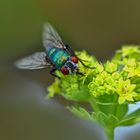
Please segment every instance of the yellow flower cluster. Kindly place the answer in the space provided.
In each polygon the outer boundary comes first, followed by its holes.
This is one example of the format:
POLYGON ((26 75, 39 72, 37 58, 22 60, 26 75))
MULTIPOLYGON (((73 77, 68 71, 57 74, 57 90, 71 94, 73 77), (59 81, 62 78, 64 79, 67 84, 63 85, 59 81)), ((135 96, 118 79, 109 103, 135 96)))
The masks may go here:
POLYGON ((140 100, 140 52, 139 47, 132 46, 130 47, 124 47, 120 50, 119 50, 111 61, 107 61, 107 62, 103 64, 99 62, 92 56, 88 55, 86 51, 76 52, 77 56, 81 59, 82 59, 84 64, 88 66, 93 67, 94 65, 94 69, 87 68, 85 67, 79 62, 79 66, 80 72, 81 72, 85 75, 84 76, 73 74, 75 75, 66 75, 68 76, 63 75, 58 72, 61 78, 60 80, 56 79, 56 81, 48 88, 49 94, 50 97, 54 96, 55 93, 58 93, 65 97, 66 99, 76 101, 85 101, 89 100, 93 98, 100 100, 100 98, 104 97, 104 101, 102 102, 107 102, 108 95, 113 97, 119 104, 121 104, 129 102, 134 102, 138 100, 140 100))

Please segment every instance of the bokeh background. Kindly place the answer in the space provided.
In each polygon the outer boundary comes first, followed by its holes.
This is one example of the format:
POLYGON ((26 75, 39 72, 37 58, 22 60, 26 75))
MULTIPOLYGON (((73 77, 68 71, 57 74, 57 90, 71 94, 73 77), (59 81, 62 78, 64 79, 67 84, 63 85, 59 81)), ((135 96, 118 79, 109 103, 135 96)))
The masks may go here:
MULTIPOLYGON (((60 100, 45 100, 46 92, 46 87, 55 79, 49 75, 49 67, 48 69, 33 71, 26 71, 18 70, 14 67, 13 63, 18 59, 34 52, 43 50, 41 36, 43 23, 48 21, 55 27, 62 37, 64 41, 70 44, 74 50, 86 50, 91 54, 95 55, 101 62, 112 57, 116 49, 118 49, 125 44, 140 44, 140 0, 114 0, 116 1, 109 0, 105 1, 97 0, 73 0, 69 1, 63 0, 19 0, 1 0, 0 3, 0 140, 72 140, 104 140, 106 139, 102 129, 96 124, 92 124, 83 120, 81 120, 70 114, 60 102, 60 100)), ((129 140, 133 139, 138 140, 140 136, 140 124, 127 128, 116 128, 115 140, 129 140)))

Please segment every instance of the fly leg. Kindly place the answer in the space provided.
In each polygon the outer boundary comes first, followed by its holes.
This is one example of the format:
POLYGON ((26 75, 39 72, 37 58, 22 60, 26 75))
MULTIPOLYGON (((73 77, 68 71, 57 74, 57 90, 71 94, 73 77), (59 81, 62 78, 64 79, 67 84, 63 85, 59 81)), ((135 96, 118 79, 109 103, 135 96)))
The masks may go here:
POLYGON ((50 59, 46 57, 46 60, 49 64, 50 62, 50 67, 52 68, 50 72, 51 75, 60 79, 60 77, 59 76, 55 74, 56 69, 57 70, 54 65, 50 60, 50 59))
POLYGON ((78 58, 82 65, 87 68, 94 69, 95 69, 95 67, 91 67, 84 64, 83 61, 85 60, 80 60, 82 59, 78 58))
POLYGON ((86 76, 84 74, 78 71, 75 73, 78 74, 82 76, 86 76))
POLYGON ((50 71, 50 73, 51 75, 59 79, 61 78, 59 76, 55 74, 55 71, 58 69, 54 68, 50 71))
MULTIPOLYGON (((65 47, 64 50, 65 48, 67 52, 72 56, 76 56, 73 50, 70 46, 66 44, 64 47, 65 47)), ((82 62, 87 60, 83 60, 79 58, 78 59, 84 67, 92 69, 96 68, 95 67, 91 67, 87 66, 82 62)))

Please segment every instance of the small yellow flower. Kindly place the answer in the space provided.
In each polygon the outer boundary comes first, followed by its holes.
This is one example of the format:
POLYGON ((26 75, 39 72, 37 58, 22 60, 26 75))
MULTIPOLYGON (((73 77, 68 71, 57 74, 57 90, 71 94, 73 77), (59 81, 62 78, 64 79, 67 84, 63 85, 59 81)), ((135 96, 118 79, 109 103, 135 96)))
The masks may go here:
POLYGON ((126 46, 123 46, 122 51, 121 49, 122 53, 123 58, 124 57, 130 55, 134 53, 140 53, 139 46, 138 47, 136 46, 128 46, 130 47, 126 46))
POLYGON ((121 76, 119 72, 114 72, 112 75, 113 79, 118 80, 121 76))
POLYGON ((126 57, 123 61, 123 63, 129 66, 135 67, 137 65, 136 60, 137 59, 126 59, 126 57))
POLYGON ((118 82, 116 89, 117 92, 119 96, 119 103, 121 104, 125 102, 126 101, 134 101, 134 97, 138 96, 136 95, 138 94, 134 92, 134 90, 136 86, 135 84, 131 84, 129 79, 125 81, 122 79, 121 78, 118 82))
POLYGON ((137 76, 140 77, 140 68, 129 67, 125 67, 124 69, 127 73, 128 71, 128 78, 131 77, 137 76))
POLYGON ((103 65, 98 63, 96 66, 96 68, 99 73, 103 72, 104 68, 103 65))
POLYGON ((54 96, 56 93, 60 93, 60 88, 59 87, 60 81, 57 79, 55 79, 55 82, 51 85, 48 87, 48 92, 49 92, 48 96, 49 98, 54 96))
POLYGON ((112 73, 116 71, 117 69, 117 64, 116 64, 112 62, 107 61, 107 63, 105 65, 105 70, 110 73, 112 73))

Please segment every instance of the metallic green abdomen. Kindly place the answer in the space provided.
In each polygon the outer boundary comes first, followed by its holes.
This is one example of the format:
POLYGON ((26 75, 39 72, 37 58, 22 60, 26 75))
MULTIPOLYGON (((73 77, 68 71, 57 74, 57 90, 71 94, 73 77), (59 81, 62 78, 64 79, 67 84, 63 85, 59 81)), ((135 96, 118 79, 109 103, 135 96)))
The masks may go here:
POLYGON ((48 54, 47 54, 52 63, 54 64, 57 69, 59 69, 64 65, 67 60, 69 56, 69 54, 67 52, 60 48, 61 49, 57 48, 51 48, 48 52, 48 54))

